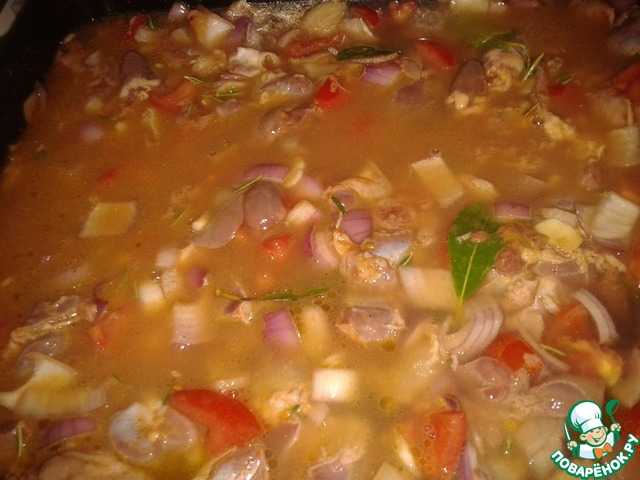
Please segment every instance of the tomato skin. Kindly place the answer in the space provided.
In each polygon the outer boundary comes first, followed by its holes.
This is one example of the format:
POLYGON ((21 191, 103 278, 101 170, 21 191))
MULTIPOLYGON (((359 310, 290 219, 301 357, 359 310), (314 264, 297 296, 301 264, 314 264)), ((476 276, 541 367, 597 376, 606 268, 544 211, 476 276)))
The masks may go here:
POLYGON ((543 364, 529 345, 517 336, 511 333, 501 333, 485 350, 484 355, 496 359, 508 367, 515 372, 523 368, 534 380, 542 370, 543 364))
POLYGON ((174 392, 170 398, 170 406, 190 419, 208 428, 207 439, 208 450, 212 457, 216 457, 231 448, 245 445, 262 434, 262 429, 257 419, 245 404, 230 396, 204 389, 189 389, 174 392))
POLYGON ((611 80, 611 84, 619 91, 623 93, 634 103, 640 103, 640 60, 638 60, 620 72, 611 80))
POLYGON ((135 36, 138 30, 143 26, 149 21, 149 16, 144 14, 138 14, 133 16, 129 22, 128 28, 122 40, 123 44, 129 44, 134 42, 135 36))
POLYGON ((174 91, 164 95, 149 95, 149 102, 156 108, 175 115, 178 115, 182 113, 184 109, 184 105, 195 98, 196 86, 193 82, 185 79, 178 86, 174 91))
POLYGON ((130 315, 129 309, 125 308, 119 308, 103 315, 98 319, 88 328, 87 332, 97 347, 104 349, 110 346, 120 333, 130 315))
POLYGON ((338 81, 338 80, 331 76, 329 76, 324 81, 316 93, 314 101, 317 106, 323 109, 331 108, 339 105, 345 102, 344 90, 338 81))
POLYGON ((261 252, 267 257, 272 260, 282 259, 288 254, 292 241, 292 235, 281 235, 283 236, 274 237, 264 241, 261 245, 261 252))
POLYGON ((352 12, 358 17, 360 17, 369 28, 374 28, 379 25, 381 21, 381 17, 378 11, 366 6, 361 5, 357 5, 352 7, 352 12))
POLYGON ((550 109, 553 113, 562 117, 567 117, 577 114, 584 105, 586 97, 583 90, 576 84, 571 83, 569 84, 556 84, 550 85, 547 89, 550 101, 550 109))
POLYGON ((403 425, 403 432, 406 440, 420 455, 418 462, 422 467, 427 479, 438 479, 445 480, 454 478, 461 453, 466 442, 467 430, 467 422, 465 413, 461 411, 445 411, 439 412, 422 414, 412 418, 403 425))
POLYGON ((542 337, 542 342, 548 345, 559 348, 558 342, 583 340, 594 341, 598 341, 598 334, 595 326, 590 318, 589 314, 585 307, 577 301, 564 307, 549 320, 545 326, 542 337))
POLYGON ((424 63, 433 66, 444 69, 452 68, 456 63, 453 54, 449 48, 439 43, 429 39, 418 39, 414 41, 414 45, 424 63))

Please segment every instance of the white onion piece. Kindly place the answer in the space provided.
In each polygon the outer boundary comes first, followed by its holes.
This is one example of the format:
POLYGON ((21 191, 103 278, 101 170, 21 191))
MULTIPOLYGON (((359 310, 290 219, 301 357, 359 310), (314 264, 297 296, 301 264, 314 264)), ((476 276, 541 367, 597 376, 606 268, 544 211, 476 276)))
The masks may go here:
MULTIPOLYGON (((465 362, 472 360, 488 346, 495 338, 500 330, 503 320, 503 313, 496 302, 471 300, 466 302, 463 308, 463 315, 469 320, 459 331, 444 335, 440 341, 447 354, 458 357, 458 361, 465 362)), ((445 322, 444 328, 448 327, 447 322, 445 322)))
POLYGON ((211 49, 219 47, 233 28, 233 24, 224 19, 206 8, 201 6, 196 10, 190 11, 187 16, 198 41, 207 48, 211 49))
POLYGON ((138 462, 146 462, 166 453, 184 451, 198 440, 198 429, 191 421, 173 409, 156 400, 144 404, 136 402, 132 404, 126 409, 118 412, 111 418, 109 426, 109 436, 113 445, 118 452, 129 459, 138 462))
POLYGON ((608 192, 600 201, 594 211, 589 223, 589 231, 593 238, 605 245, 617 248, 625 248, 635 224, 640 214, 640 206, 622 197, 614 192, 608 192))
POLYGON ((166 247, 159 251, 156 256, 155 265, 158 267, 165 269, 174 268, 177 263, 179 251, 179 247, 175 247, 166 247))
POLYGON ((165 303, 165 295, 163 290, 161 284, 150 280, 138 284, 137 289, 137 295, 139 300, 142 305, 148 308, 153 308, 161 306, 165 303))
POLYGON ((245 224, 249 227, 256 230, 266 230, 283 220, 287 212, 283 202, 281 190, 275 185, 265 182, 259 182, 248 190, 244 197, 243 207, 245 224))
POLYGON ((515 201, 500 200, 495 202, 494 209, 495 218, 500 221, 519 220, 527 220, 531 218, 531 209, 530 205, 515 201))
POLYGON ((167 15, 167 20, 172 21, 178 21, 186 18, 190 10, 187 4, 186 4, 181 1, 175 1, 172 5, 167 15))
POLYGON ((357 373, 351 369, 329 368, 318 369, 313 373, 312 382, 312 398, 314 401, 327 402, 342 402, 352 400, 356 398, 358 387, 358 380, 357 373))
POLYGON ((615 325, 609 313, 599 300, 595 296, 585 289, 581 289, 574 292, 572 296, 582 304, 589 312, 596 325, 599 336, 600 343, 604 345, 608 345, 616 341, 619 337, 617 333, 615 325))
POLYGON ((440 153, 436 153, 431 156, 411 164, 412 169, 417 175, 419 179, 426 189, 436 200, 441 207, 446 208, 458 201, 465 193, 465 189, 460 181, 449 167, 444 161, 440 153))
POLYGON ((340 224, 340 229, 348 236, 350 240, 356 244, 360 244, 362 241, 370 236, 373 230, 373 219, 371 215, 367 210, 361 209, 347 211, 342 217, 342 220, 340 224))
POLYGON ((243 174, 242 179, 245 181, 249 181, 258 178, 263 181, 268 181, 278 183, 282 183, 287 176, 290 170, 290 167, 284 165, 274 164, 260 164, 250 168, 243 174))
POLYGON ((483 470, 478 467, 477 456, 477 451, 474 446, 467 442, 464 447, 457 471, 460 480, 490 480, 490 478, 483 470))
POLYGON ((399 76, 401 69, 398 63, 391 61, 386 62, 366 65, 361 78, 365 82, 381 86, 388 86, 394 83, 399 76))
POLYGON ((229 202, 219 208, 213 215, 204 228, 192 237, 191 242, 195 245, 207 248, 218 248, 225 245, 234 238, 243 221, 243 202, 241 196, 236 195, 231 198, 229 202))
POLYGON ((39 442, 39 448, 46 448, 70 438, 91 433, 96 430, 96 422, 94 417, 75 417, 73 418, 67 418, 55 421, 48 425, 39 442))
POLYGON ((381 465, 372 480, 406 480, 407 477, 401 473, 398 469, 394 467, 390 464, 385 461, 381 465))
POLYGON ((207 306, 201 302, 187 304, 185 303, 175 303, 172 310, 173 332, 173 343, 181 346, 201 344, 211 340, 212 334, 207 306))
POLYGON ((300 226, 307 224, 319 217, 320 213, 315 206, 308 201, 303 199, 298 202, 290 209, 285 218, 285 222, 287 225, 300 226))
POLYGON ((216 460, 206 476, 198 476, 195 480, 237 480, 268 480, 269 476, 269 469, 268 462, 265 456, 264 448, 259 444, 252 444, 238 449, 232 449, 220 458, 216 460))
POLYGON ((263 319, 265 324, 263 334, 266 340, 281 346, 288 347, 297 347, 300 343, 300 336, 294 320, 289 311, 284 308, 264 314, 263 319))

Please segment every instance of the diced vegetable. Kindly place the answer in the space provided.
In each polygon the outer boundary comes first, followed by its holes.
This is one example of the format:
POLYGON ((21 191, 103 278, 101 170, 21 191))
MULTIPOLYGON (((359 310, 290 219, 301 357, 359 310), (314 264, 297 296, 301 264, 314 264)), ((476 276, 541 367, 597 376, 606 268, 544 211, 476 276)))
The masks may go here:
POLYGON ((315 102, 318 107, 325 109, 343 104, 345 100, 345 91, 335 77, 329 76, 324 81, 315 95, 315 102))
POLYGON ((602 198, 596 207, 588 225, 588 229, 591 235, 597 240, 608 245, 622 247, 626 246, 637 220, 640 215, 640 206, 622 197, 614 192, 608 192, 602 198))
POLYGON ((263 315, 264 325, 263 334, 266 340, 276 345, 284 347, 297 347, 300 343, 300 335, 294 320, 290 312, 286 309, 279 309, 267 313, 263 315))
POLYGON ((376 10, 370 7, 363 5, 355 5, 350 9, 354 14, 362 19, 368 27, 373 28, 377 27, 381 21, 381 17, 380 13, 376 10))
POLYGON ((535 225, 535 230, 540 233, 546 236, 549 243, 568 251, 576 250, 582 244, 583 239, 578 230, 555 218, 548 218, 535 225))
POLYGON ((195 83, 185 78, 172 92, 162 95, 151 94, 148 101, 155 107, 159 109, 175 115, 182 114, 193 100, 197 88, 195 83))
POLYGON ((209 452, 214 458, 233 447, 242 447, 262 434, 262 428, 254 415, 244 403, 232 397, 209 390, 199 389, 188 389, 174 392, 169 399, 169 405, 190 419, 208 428, 207 439, 209 452))
POLYGON ((338 1, 334 2, 329 2, 321 3, 312 8, 305 13, 301 21, 300 27, 306 33, 315 37, 325 37, 336 33, 339 27, 341 21, 347 13, 347 5, 345 2, 338 1))
POLYGON ((358 380, 357 373, 351 369, 329 368, 318 369, 314 372, 312 380, 312 396, 313 400, 321 402, 344 402, 354 400, 358 392, 358 380))
POLYGON ((410 165, 417 175, 419 179, 429 192, 443 208, 450 206, 462 197, 465 193, 464 188, 459 180, 455 176, 443 159, 441 155, 438 153, 410 165))
POLYGON ((535 380, 540 373, 543 366, 542 362, 531 347, 525 342, 514 334, 505 332, 500 334, 487 348, 483 354, 490 357, 498 360, 515 372, 522 369, 535 380))
POLYGON ((416 306, 432 309, 453 311, 456 307, 457 301, 450 270, 446 269, 427 268, 411 267, 407 266, 399 269, 399 274, 404 288, 407 293, 416 306))
POLYGON ((199 7, 198 9, 190 11, 188 14, 189 21, 198 41, 207 48, 211 49, 219 47, 233 29, 233 24, 224 19, 211 11, 203 7, 199 7))
POLYGON ((607 146, 604 155, 608 164, 618 167, 626 167, 640 164, 640 133, 638 129, 638 125, 634 124, 609 131, 607 135, 607 146))
POLYGON ((98 347, 105 348, 109 347, 117 337, 130 317, 130 313, 128 309, 120 308, 104 314, 89 327, 87 332, 93 341, 98 347))
POLYGON ((451 50, 444 45, 435 41, 428 39, 419 39, 414 41, 414 46, 418 52, 422 60, 426 65, 433 66, 444 69, 452 68, 456 62, 451 50))
POLYGON ((428 479, 438 479, 443 480, 455 478, 456 468, 466 441, 467 431, 467 424, 465 412, 459 411, 445 411, 435 413, 417 414, 402 425, 402 432, 407 442, 417 454, 417 461, 428 479))
POLYGON ((119 235, 126 233, 134 222, 137 211, 137 205, 135 201, 125 202, 98 203, 90 213, 79 236, 83 238, 119 235))

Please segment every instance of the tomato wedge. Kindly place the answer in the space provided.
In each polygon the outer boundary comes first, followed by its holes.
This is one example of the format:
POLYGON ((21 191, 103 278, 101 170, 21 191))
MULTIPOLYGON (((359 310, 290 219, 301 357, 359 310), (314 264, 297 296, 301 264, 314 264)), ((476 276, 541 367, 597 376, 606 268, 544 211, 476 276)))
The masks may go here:
POLYGON ((366 25, 370 28, 374 28, 380 24, 381 20, 380 13, 372 8, 365 6, 361 5, 357 5, 352 7, 352 11, 354 15, 362 19, 366 25))
POLYGON ((283 235, 281 236, 275 237, 265 240, 261 245, 261 253, 271 260, 283 259, 289 252, 292 241, 292 235, 283 235))
POLYGON ((528 344, 514 334, 510 333, 501 333, 487 348, 483 354, 499 361, 515 372, 523 368, 534 380, 538 376, 542 369, 543 365, 542 361, 528 344))
POLYGON ((344 89, 334 77, 328 76, 324 81, 316 93, 314 101, 317 106, 324 109, 330 108, 338 105, 344 102, 345 99, 344 94, 344 89))
POLYGON ((119 308, 103 315, 88 328, 87 332, 95 344, 102 349, 109 347, 121 332, 131 315, 130 310, 126 308, 119 308))
POLYGON ((453 54, 449 48, 439 43, 429 39, 418 39, 414 41, 414 45, 424 63, 433 66, 445 69, 452 68, 455 64, 455 60, 453 54))
POLYGON ((461 453, 466 441, 467 431, 467 422, 465 413, 461 411, 444 411, 440 412, 422 414, 412 418, 404 424, 403 429, 404 436, 409 445, 419 453, 418 463, 422 466, 423 471, 428 479, 437 479, 446 480, 454 477, 461 453))
POLYGON ((175 115, 181 114, 183 112, 185 105, 192 101, 195 95, 196 89, 196 85, 192 82, 186 79, 184 79, 173 92, 163 95, 150 95, 149 102, 155 107, 159 109, 175 115))
POLYGON ((207 438, 207 444, 209 452, 214 457, 219 455, 231 448, 245 445, 262 434, 262 429, 257 419, 245 404, 233 397, 206 389, 189 389, 174 392, 170 398, 170 406, 190 419, 202 425, 208 429, 207 438))

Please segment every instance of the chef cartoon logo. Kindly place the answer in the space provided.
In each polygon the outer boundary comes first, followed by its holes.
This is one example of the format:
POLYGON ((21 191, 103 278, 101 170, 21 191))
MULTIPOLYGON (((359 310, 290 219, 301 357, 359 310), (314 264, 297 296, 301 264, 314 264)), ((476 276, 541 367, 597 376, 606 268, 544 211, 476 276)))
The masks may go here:
POLYGON ((585 480, 590 479, 605 478, 622 469, 635 454, 635 449, 640 440, 631 433, 627 433, 627 438, 622 446, 616 444, 620 441, 622 430, 620 424, 615 421, 614 416, 621 402, 611 399, 605 405, 606 418, 599 404, 590 400, 583 400, 572 406, 564 423, 564 431, 567 449, 576 460, 569 458, 560 450, 555 451, 550 458, 560 469, 574 477, 585 480))
POLYGON ((570 427, 579 434, 579 441, 573 440, 569 433, 566 421, 564 425, 568 449, 575 456, 583 459, 598 460, 613 452, 614 445, 620 438, 620 425, 616 423, 613 416, 619 405, 619 400, 610 400, 606 405, 605 409, 611 421, 609 428, 604 425, 602 411, 598 404, 588 399, 577 403, 570 409, 567 418, 570 427))

